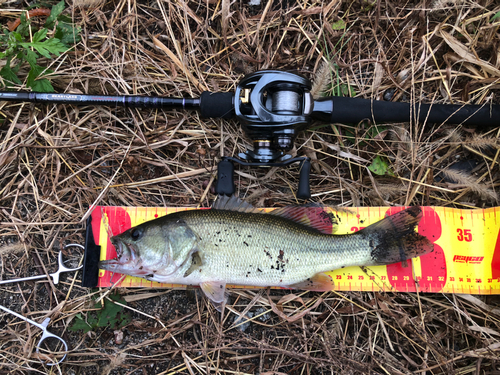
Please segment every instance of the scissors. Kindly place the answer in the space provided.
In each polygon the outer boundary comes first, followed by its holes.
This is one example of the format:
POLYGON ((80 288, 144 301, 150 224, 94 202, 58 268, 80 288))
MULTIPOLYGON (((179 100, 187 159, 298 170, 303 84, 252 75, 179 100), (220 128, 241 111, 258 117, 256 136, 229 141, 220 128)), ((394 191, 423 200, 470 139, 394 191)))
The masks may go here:
MULTIPOLYGON (((83 265, 79 267, 75 268, 68 268, 64 265, 62 252, 59 252, 58 257, 59 269, 55 272, 48 275, 53 278, 53 284, 58 284, 60 275, 62 273, 76 271, 82 269, 83 265)), ((4 284, 34 280, 42 279, 48 276, 44 274, 40 275, 15 279, 4 280, 0 281, 0 285, 4 284)), ((73 247, 75 246, 84 249, 83 245, 77 244, 69 244, 64 247, 64 249, 69 247, 73 247)))
MULTIPOLYGON (((63 345, 65 353, 59 361, 55 362, 47 362, 46 365, 51 366, 61 363, 67 357, 68 346, 65 340, 47 330, 47 327, 51 319, 47 318, 40 324, 17 313, 1 305, 0 304, 0 309, 17 317, 41 329, 42 331, 42 335, 36 347, 36 353, 38 353, 43 342, 47 339, 54 339, 59 341, 63 345)), ((62 252, 59 252, 58 259, 59 267, 57 271, 48 275, 53 279, 53 284, 58 284, 60 275, 62 273, 76 271, 81 269, 83 265, 76 268, 69 268, 64 265, 62 256, 62 252)), ((47 275, 39 275, 37 276, 27 277, 23 278, 6 280, 0 281, 0 284, 4 284, 25 281, 41 279, 45 278, 47 275)), ((65 248, 76 246, 84 249, 83 245, 75 244, 69 244, 64 247, 65 248)))

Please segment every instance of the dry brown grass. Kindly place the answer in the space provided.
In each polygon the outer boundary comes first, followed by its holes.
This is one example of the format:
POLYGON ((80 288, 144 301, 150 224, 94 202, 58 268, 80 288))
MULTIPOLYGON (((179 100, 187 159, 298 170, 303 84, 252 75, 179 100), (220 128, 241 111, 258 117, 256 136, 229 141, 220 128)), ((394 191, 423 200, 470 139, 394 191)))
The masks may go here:
MULTIPOLYGON (((119 1, 111 2, 76 2, 69 12, 82 29, 82 42, 52 63, 52 83, 61 92, 179 96, 198 96, 203 90, 230 91, 246 73, 269 68, 295 71, 313 79, 326 63, 333 68, 319 81, 351 86, 357 96, 379 99, 392 93, 394 100, 445 103, 499 104, 500 20, 490 21, 500 8, 494 1, 399 1, 263 2, 258 6, 228 1, 119 1), (330 26, 341 18, 347 29, 335 30, 330 26)), ((498 297, 466 297, 447 295, 294 292, 303 299, 279 303, 287 291, 231 291, 231 303, 223 319, 197 292, 175 291, 151 296, 151 290, 120 289, 128 304, 133 321, 123 329, 123 343, 117 345, 112 327, 85 334, 68 331, 76 315, 91 310, 91 293, 68 276, 56 287, 45 282, 6 286, 0 289, 0 303, 35 319, 52 316, 51 330, 63 335, 73 348, 64 364, 52 373, 77 374, 254 374, 376 373, 381 374, 499 374, 500 320, 498 297), (248 314, 251 324, 241 331, 248 314), (308 314, 297 315, 315 305, 308 314)), ((41 264, 54 264, 57 252, 66 243, 83 242, 84 220, 91 205, 158 206, 209 206, 213 198, 215 167, 221 155, 236 155, 249 145, 237 121, 201 120, 196 113, 97 107, 49 106, 1 102, 0 113, 6 120, 0 124, 0 262, 2 279, 41 273, 41 264)), ((313 199, 326 205, 340 207, 416 204, 456 207, 489 207, 498 205, 499 173, 499 127, 480 135, 473 129, 443 124, 428 126, 413 123, 389 125, 375 132, 372 125, 321 124, 297 137, 295 152, 316 158, 311 177, 313 199), (396 177, 367 177, 366 166, 380 153, 386 154, 396 177), (450 166, 458 160, 475 160, 478 166, 465 174, 450 176, 450 166), (441 180, 447 172, 455 183, 441 180)), ((238 193, 260 206, 274 207, 294 203, 297 169, 239 169, 236 180, 238 193)), ((4 314, 0 319, 0 374, 31 374, 48 372, 32 355, 38 331, 4 314)), ((75 264, 79 254, 67 254, 75 264)), ((17 13, 2 12, 5 18, 17 13)))

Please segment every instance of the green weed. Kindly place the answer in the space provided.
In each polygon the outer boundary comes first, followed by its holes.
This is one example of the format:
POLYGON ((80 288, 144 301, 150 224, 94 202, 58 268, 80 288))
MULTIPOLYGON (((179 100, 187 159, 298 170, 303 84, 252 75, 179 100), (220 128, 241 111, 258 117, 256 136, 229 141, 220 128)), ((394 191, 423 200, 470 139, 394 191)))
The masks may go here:
POLYGON ((377 175, 382 175, 380 176, 386 175, 391 176, 395 176, 394 172, 391 169, 386 157, 378 155, 373 159, 371 166, 367 166, 369 170, 377 175))
POLYGON ((130 315, 124 311, 124 307, 113 302, 114 301, 118 302, 123 305, 126 305, 126 301, 122 299, 118 293, 109 295, 109 299, 106 298, 103 300, 104 304, 100 302, 94 305, 95 308, 100 310, 90 312, 85 315, 80 313, 76 314, 73 325, 68 330, 75 331, 82 330, 86 333, 100 327, 109 327, 113 329, 117 329, 126 326, 131 320, 130 315))
POLYGON ((54 72, 38 63, 41 57, 51 59, 69 50, 73 44, 79 41, 80 28, 72 25, 70 18, 62 14, 66 3, 62 1, 52 7, 50 15, 42 27, 38 29, 26 16, 26 12, 22 13, 20 25, 13 31, 4 28, 0 36, 0 45, 6 46, 5 52, 0 52, 0 59, 6 59, 6 65, 0 70, 0 75, 8 87, 14 84, 22 84, 20 70, 27 62, 30 68, 25 80, 25 85, 38 92, 54 92, 54 88, 48 79, 41 76, 54 72))

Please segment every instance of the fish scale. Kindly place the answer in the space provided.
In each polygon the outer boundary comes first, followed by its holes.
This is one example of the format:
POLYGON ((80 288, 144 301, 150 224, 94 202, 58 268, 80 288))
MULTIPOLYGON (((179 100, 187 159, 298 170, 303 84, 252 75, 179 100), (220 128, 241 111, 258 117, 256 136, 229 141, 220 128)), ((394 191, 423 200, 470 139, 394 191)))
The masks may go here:
POLYGON ((187 211, 181 214, 182 219, 200 236, 199 248, 204 254, 203 260, 207 263, 202 270, 203 277, 217 277, 227 282, 245 285, 266 286, 270 285, 285 286, 303 281, 317 273, 356 264, 370 264, 368 241, 360 236, 334 236, 323 234, 289 220, 271 215, 212 210, 201 216, 195 211, 187 211), (218 270, 212 276, 208 270, 218 270))

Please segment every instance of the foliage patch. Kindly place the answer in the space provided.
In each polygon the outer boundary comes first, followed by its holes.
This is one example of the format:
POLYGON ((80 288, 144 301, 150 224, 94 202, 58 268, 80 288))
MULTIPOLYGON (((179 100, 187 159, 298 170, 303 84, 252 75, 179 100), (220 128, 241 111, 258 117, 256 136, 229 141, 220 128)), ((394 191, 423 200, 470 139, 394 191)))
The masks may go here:
POLYGON ((25 79, 25 85, 39 92, 54 92, 54 88, 49 80, 43 76, 54 72, 40 64, 40 59, 45 58, 49 60, 69 50, 71 45, 79 41, 80 28, 73 25, 70 18, 62 14, 66 3, 62 1, 52 7, 50 13, 42 27, 37 28, 36 23, 27 17, 28 12, 22 12, 20 19, 20 24, 10 30, 6 28, 0 34, 0 44, 6 46, 5 52, 0 52, 0 59, 6 59, 5 65, 0 71, 0 76, 4 78, 4 83, 8 87, 14 84, 23 84, 21 68, 25 66, 26 61, 29 65, 29 71, 25 79))
POLYGON ((100 310, 90 312, 85 316, 80 313, 76 314, 75 320, 73 324, 69 329, 73 331, 83 330, 86 333, 97 328, 108 327, 115 329, 121 328, 130 323, 131 319, 130 315, 124 310, 124 307, 113 302, 114 301, 118 302, 123 305, 126 305, 126 301, 117 293, 109 295, 109 299, 105 297, 104 303, 98 302, 93 307, 100 310))

